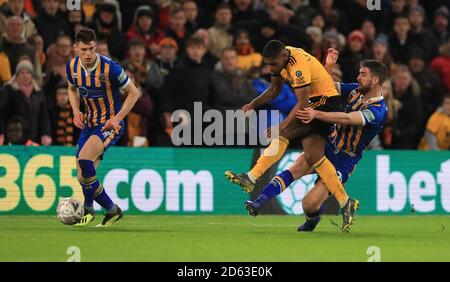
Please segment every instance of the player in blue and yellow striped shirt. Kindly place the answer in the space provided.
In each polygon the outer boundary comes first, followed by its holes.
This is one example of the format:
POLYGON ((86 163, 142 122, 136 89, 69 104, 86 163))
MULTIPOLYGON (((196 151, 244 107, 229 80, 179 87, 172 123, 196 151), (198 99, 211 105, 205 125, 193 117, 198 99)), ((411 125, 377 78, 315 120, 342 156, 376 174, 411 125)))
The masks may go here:
MULTIPOLYGON (((309 108, 298 112, 297 117, 303 122, 308 123, 315 119, 335 124, 333 129, 327 140, 325 148, 325 155, 335 168, 340 180, 344 184, 355 168, 362 156, 364 150, 375 136, 377 136, 383 127, 387 116, 387 108, 381 90, 387 71, 385 66, 380 62, 368 59, 361 64, 360 73, 358 77, 358 83, 338 83, 339 92, 345 103, 345 112, 328 112, 320 111, 309 108)), ((250 215, 257 216, 257 211, 270 199, 281 193, 294 181, 307 174, 314 173, 313 169, 306 163, 303 153, 293 166, 277 175, 263 190, 254 201, 246 201, 246 207, 250 215)), ((329 190, 320 177, 314 188, 309 191, 302 201, 304 211, 307 222, 299 227, 298 231, 313 231, 320 220, 321 208, 322 203, 330 196, 329 190)), ((348 232, 353 219, 352 217, 348 222, 344 220, 342 230, 348 232)))
POLYGON ((123 216, 121 209, 112 201, 96 177, 96 168, 103 157, 104 152, 118 141, 124 132, 124 119, 136 102, 140 95, 138 90, 128 77, 122 67, 117 63, 108 58, 96 53, 96 36, 94 31, 83 27, 75 36, 75 50, 78 55, 67 63, 66 70, 69 87, 69 99, 74 115, 74 124, 82 130, 78 141, 76 154, 78 173, 78 179, 83 189, 85 214, 80 222, 75 226, 87 226, 94 218, 93 200, 99 203, 106 211, 105 218, 99 227, 109 226, 123 216), (127 97, 123 105, 119 102, 122 91, 127 97), (80 112, 80 99, 83 103, 85 112, 80 112))

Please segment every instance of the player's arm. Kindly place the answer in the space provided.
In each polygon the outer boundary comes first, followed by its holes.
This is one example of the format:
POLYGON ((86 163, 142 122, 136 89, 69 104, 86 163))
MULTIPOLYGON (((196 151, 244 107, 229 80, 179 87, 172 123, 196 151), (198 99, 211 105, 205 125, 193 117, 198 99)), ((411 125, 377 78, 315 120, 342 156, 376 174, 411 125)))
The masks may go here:
POLYGON ((126 98, 122 106, 120 111, 112 118, 106 122, 102 129, 102 131, 106 130, 111 129, 117 130, 119 128, 119 124, 128 114, 134 106, 138 99, 141 97, 141 93, 130 79, 127 84, 121 89, 126 97, 126 98))
POLYGON ((348 113, 342 112, 327 112, 319 111, 309 108, 305 108, 307 109, 297 111, 296 115, 298 119, 305 123, 308 123, 315 119, 323 121, 327 123, 336 124, 356 126, 364 126, 366 121, 361 111, 357 111, 348 113))
POLYGON ((84 128, 84 116, 82 112, 81 114, 80 107, 80 98, 75 86, 69 83, 68 88, 68 96, 71 107, 73 112, 74 118, 74 125, 80 129, 84 128))
POLYGON ((254 109, 258 108, 270 102, 274 99, 280 94, 282 87, 283 82, 283 78, 282 77, 278 75, 279 76, 272 76, 271 80, 271 84, 268 89, 266 89, 263 93, 248 104, 244 105, 241 109, 245 112, 254 109))

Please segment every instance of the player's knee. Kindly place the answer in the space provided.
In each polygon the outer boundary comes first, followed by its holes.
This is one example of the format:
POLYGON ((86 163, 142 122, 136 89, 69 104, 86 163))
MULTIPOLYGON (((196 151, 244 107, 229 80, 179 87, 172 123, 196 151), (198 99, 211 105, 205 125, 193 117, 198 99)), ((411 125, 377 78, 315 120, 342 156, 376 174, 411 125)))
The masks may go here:
POLYGON ((95 171, 95 166, 93 161, 91 160, 80 159, 79 161, 78 159, 78 164, 80 168, 81 173, 81 177, 86 178, 92 177, 95 176, 96 172, 95 171))
POLYGON ((305 151, 305 159, 308 164, 308 165, 312 166, 322 159, 324 155, 322 152, 309 152, 305 151))

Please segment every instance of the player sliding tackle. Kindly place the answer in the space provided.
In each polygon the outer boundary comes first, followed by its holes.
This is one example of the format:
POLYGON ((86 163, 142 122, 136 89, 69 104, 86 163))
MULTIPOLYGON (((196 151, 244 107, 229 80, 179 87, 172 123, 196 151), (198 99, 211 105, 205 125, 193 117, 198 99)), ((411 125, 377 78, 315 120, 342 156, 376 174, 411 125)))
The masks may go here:
MULTIPOLYGON (((361 158, 364 150, 374 137, 378 135, 384 124, 387 114, 387 108, 381 91, 387 72, 386 67, 380 62, 372 60, 362 61, 358 79, 359 85, 354 83, 347 84, 343 83, 337 84, 341 95, 346 102, 345 108, 346 112, 324 112, 307 108, 297 112, 297 117, 305 123, 309 123, 314 120, 320 120, 336 124, 327 141, 325 149, 325 155, 331 162, 341 177, 342 184, 346 182, 361 158)), ((303 153, 293 166, 277 175, 263 190, 254 201, 246 201, 246 207, 250 215, 256 216, 258 211, 268 200, 281 193, 289 184, 305 175, 314 173, 305 160, 303 153)), ((314 187, 307 194, 302 201, 306 222, 298 228, 298 231, 313 231, 321 219, 322 205, 329 196, 329 190, 323 181, 319 178, 314 187)), ((349 226, 343 225, 343 231, 349 231, 349 226)))
POLYGON ((122 211, 110 198, 96 176, 96 170, 105 151, 119 140, 124 131, 124 119, 139 98, 140 93, 119 64, 107 58, 96 53, 96 36, 94 30, 83 28, 75 34, 75 50, 78 56, 69 61, 66 68, 69 87, 69 98, 74 116, 74 124, 82 130, 78 141, 76 155, 77 163, 78 179, 83 189, 85 214, 81 221, 74 225, 80 227, 87 226, 94 218, 93 200, 94 200, 107 211, 102 222, 98 227, 108 227, 123 217, 122 211), (120 96, 122 90, 127 96, 122 108, 120 104, 120 96), (80 112, 80 97, 83 101, 85 113, 80 112))
MULTIPOLYGON (((312 168, 320 177, 337 200, 343 212, 344 226, 350 225, 355 212, 359 205, 357 200, 349 198, 337 175, 336 170, 330 161, 324 154, 326 141, 331 127, 330 123, 315 119, 308 123, 304 123, 296 118, 297 110, 309 108, 327 112, 336 112, 341 110, 341 99, 335 87, 333 80, 325 68, 316 58, 299 48, 287 47, 280 41, 274 40, 268 42, 263 51, 264 60, 270 67, 272 78, 270 87, 260 96, 241 108, 245 111, 257 108, 271 101, 279 94, 283 81, 288 81, 294 90, 298 103, 291 111, 287 118, 280 124, 280 136, 273 138, 271 143, 259 159, 251 171, 245 174, 237 174, 230 171, 224 173, 232 182, 242 186, 246 192, 252 191, 256 180, 261 177, 264 172, 282 157, 291 139, 295 137, 301 137, 304 150, 304 158, 308 166, 312 168)), ((283 187, 287 187, 293 180, 292 174, 288 172, 279 178, 283 187)))

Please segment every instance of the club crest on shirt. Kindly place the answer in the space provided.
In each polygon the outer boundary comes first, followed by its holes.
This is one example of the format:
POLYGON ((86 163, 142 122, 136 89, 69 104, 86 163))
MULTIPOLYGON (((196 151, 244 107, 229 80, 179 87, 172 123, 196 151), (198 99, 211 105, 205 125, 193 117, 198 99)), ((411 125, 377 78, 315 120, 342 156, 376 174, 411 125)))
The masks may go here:
POLYGON ((82 86, 83 87, 79 87, 78 90, 78 92, 81 97, 87 97, 89 92, 87 88, 82 86))
POLYGON ((98 77, 99 81, 103 83, 106 81, 106 78, 104 74, 100 74, 98 77))
POLYGON ((301 77, 302 76, 302 72, 300 71, 296 71, 296 75, 297 77, 301 77))

